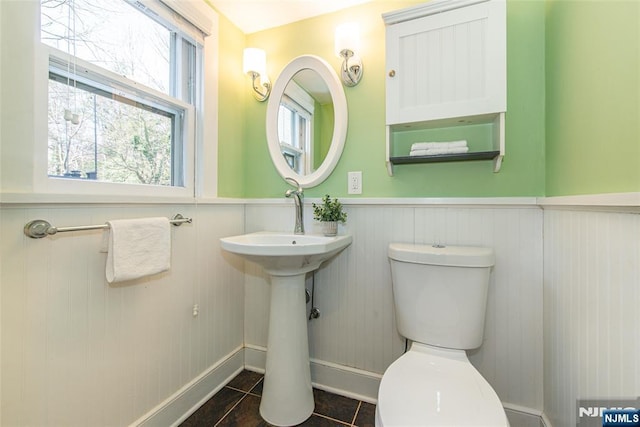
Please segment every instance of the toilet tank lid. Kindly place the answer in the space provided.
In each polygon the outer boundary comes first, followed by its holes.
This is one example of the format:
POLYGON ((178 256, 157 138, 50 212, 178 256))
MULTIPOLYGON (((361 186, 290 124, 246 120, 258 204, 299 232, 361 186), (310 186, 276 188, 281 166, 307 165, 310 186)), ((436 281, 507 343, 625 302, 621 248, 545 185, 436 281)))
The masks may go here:
POLYGON ((389 246, 388 255, 391 259, 404 262, 422 264, 446 266, 469 267, 490 267, 494 265, 495 259, 493 248, 462 246, 449 246, 417 244, 397 243, 391 243, 389 246))

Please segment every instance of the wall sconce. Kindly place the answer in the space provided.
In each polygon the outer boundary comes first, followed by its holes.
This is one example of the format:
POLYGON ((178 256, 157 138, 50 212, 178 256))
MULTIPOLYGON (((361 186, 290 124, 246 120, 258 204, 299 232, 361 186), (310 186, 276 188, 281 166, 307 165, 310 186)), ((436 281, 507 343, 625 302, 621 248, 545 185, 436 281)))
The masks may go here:
POLYGON ((343 83, 347 86, 351 87, 357 85, 361 80, 363 73, 363 66, 361 58, 355 52, 359 50, 359 28, 357 24, 353 23, 346 23, 337 27, 335 31, 335 51, 338 56, 344 59, 341 68, 341 78, 343 83))
POLYGON ((251 76, 252 82, 253 95, 258 101, 262 102, 268 99, 271 89, 271 84, 266 73, 266 54, 264 50, 256 48, 245 48, 243 56, 243 72, 251 76))

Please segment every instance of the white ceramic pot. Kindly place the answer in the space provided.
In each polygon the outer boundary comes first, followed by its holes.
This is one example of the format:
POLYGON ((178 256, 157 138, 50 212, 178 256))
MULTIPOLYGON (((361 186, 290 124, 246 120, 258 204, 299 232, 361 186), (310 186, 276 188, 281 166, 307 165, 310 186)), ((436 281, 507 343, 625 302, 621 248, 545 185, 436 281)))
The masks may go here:
POLYGON ((337 221, 324 221, 323 220, 322 225, 323 234, 328 237, 335 236, 337 235, 338 223, 337 221))

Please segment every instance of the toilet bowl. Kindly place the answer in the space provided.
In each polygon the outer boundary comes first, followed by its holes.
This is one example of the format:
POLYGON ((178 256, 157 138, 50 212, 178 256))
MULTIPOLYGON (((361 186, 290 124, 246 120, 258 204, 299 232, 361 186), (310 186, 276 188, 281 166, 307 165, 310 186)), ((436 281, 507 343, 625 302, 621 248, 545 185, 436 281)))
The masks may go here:
POLYGON ((491 248, 422 245, 391 243, 389 249, 397 331, 412 342, 411 348, 387 368, 381 380, 376 411, 376 427, 441 426, 459 427, 466 426, 506 427, 510 425, 497 394, 467 358, 466 351, 479 347, 482 343, 490 270, 494 263, 494 254, 491 248))
POLYGON ((493 389, 468 360, 465 351, 443 349, 413 342, 411 349, 389 366, 382 379, 379 391, 375 422, 377 427, 440 426, 475 426, 496 427, 509 425, 499 398, 493 389))

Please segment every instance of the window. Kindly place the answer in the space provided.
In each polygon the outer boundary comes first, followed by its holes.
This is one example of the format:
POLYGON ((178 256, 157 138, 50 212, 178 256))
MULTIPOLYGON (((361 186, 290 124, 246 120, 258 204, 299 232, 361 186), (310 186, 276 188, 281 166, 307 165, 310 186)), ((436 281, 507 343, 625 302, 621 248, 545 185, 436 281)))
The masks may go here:
POLYGON ((194 116, 200 100, 202 74, 200 70, 203 34, 183 20, 176 21, 175 15, 159 3, 152 3, 153 7, 133 1, 99 0, 41 0, 41 41, 49 47, 48 120, 48 177, 119 183, 182 187, 187 186, 187 147, 193 147, 195 135, 194 116))
POLYGON ((313 137, 314 99, 296 83, 292 80, 287 86, 279 107, 278 118, 278 132, 282 153, 289 166, 297 173, 303 175, 314 172, 313 157, 313 137))
POLYGON ((311 173, 308 169, 309 162, 308 157, 310 141, 310 124, 311 115, 288 98, 284 96, 279 108, 278 121, 278 131, 280 136, 281 148, 284 157, 291 168, 299 174, 311 173))

